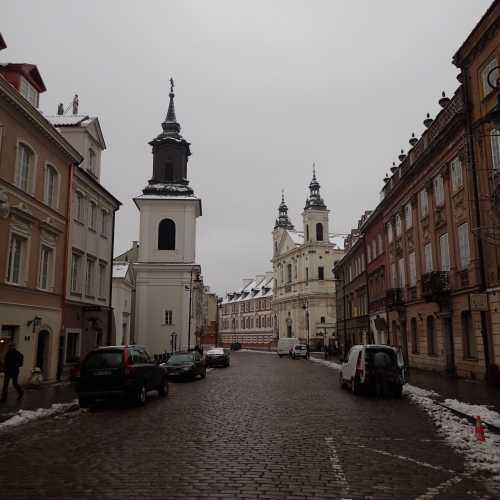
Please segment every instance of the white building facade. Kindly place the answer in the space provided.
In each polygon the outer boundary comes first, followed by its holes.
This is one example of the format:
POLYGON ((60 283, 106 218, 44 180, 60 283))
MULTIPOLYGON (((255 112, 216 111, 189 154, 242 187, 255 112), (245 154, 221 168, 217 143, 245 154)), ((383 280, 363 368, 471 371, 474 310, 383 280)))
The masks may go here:
POLYGON ((193 318, 193 291, 199 279, 201 269, 195 262, 196 236, 196 221, 202 212, 200 199, 196 197, 187 179, 187 164, 191 146, 180 134, 180 124, 176 121, 173 86, 169 95, 170 101, 166 119, 162 124, 163 132, 150 142, 153 149, 153 175, 142 194, 133 199, 140 212, 140 229, 138 261, 134 265, 136 284, 135 323, 135 341, 146 346, 153 354, 183 350, 194 347, 195 341, 193 318))
POLYGON ((277 319, 277 331, 279 337, 296 337, 305 343, 309 343, 312 349, 334 342, 336 338, 336 314, 335 281, 333 273, 334 264, 344 255, 340 238, 335 238, 329 228, 329 211, 320 195, 320 186, 314 173, 309 187, 310 193, 302 214, 303 231, 296 231, 288 216, 288 209, 283 196, 279 209, 279 214, 273 233, 273 272, 274 280, 273 309, 277 319))

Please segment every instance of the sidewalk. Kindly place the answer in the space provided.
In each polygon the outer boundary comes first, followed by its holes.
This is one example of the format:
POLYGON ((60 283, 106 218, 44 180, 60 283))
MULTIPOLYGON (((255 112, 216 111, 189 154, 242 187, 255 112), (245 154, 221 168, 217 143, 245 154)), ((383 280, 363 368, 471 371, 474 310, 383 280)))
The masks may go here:
POLYGON ((74 389, 71 383, 65 382, 50 384, 44 384, 37 388, 24 388, 24 396, 21 400, 17 401, 17 393, 12 386, 9 387, 8 400, 4 403, 0 403, 0 423, 12 417, 20 410, 34 410, 50 408, 55 403, 68 403, 74 400, 76 396, 74 389))

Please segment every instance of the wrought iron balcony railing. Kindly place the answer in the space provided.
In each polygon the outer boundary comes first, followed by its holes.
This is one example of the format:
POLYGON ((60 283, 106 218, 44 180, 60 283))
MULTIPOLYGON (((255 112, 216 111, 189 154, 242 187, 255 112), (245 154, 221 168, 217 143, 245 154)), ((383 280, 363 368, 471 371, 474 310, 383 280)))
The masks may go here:
POLYGON ((441 302, 449 297, 449 281, 448 272, 444 271, 435 271, 433 272, 427 273, 422 276, 422 297, 428 302, 441 302))
POLYGON ((403 298, 402 289, 400 288, 394 288, 390 289, 386 289, 386 306, 390 309, 399 307, 403 305, 403 298))

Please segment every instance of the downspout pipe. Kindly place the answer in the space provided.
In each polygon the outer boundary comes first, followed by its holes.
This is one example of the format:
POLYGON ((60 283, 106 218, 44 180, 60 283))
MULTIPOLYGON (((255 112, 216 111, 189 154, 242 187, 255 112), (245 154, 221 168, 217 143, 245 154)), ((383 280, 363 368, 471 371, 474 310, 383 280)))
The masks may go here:
POLYGON ((111 254, 110 268, 108 273, 109 277, 109 293, 108 316, 108 329, 107 333, 108 345, 112 344, 111 343, 112 335, 113 314, 112 301, 112 287, 113 265, 114 248, 115 238, 115 225, 116 211, 113 207, 112 226, 111 254))

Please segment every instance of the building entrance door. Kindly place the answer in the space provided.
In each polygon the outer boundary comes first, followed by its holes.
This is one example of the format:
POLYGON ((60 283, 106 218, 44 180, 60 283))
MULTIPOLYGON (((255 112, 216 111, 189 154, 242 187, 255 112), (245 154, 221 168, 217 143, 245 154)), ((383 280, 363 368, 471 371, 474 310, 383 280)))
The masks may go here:
POLYGON ((48 359, 49 343, 49 339, 50 335, 48 331, 43 330, 38 333, 38 339, 36 359, 36 367, 40 368, 42 372, 43 377, 46 378, 48 370, 48 359))
POLYGON ((443 319, 444 339, 445 348, 446 356, 446 362, 447 374, 452 377, 456 375, 456 371, 454 350, 454 346, 453 331, 451 317, 447 317, 443 319))

